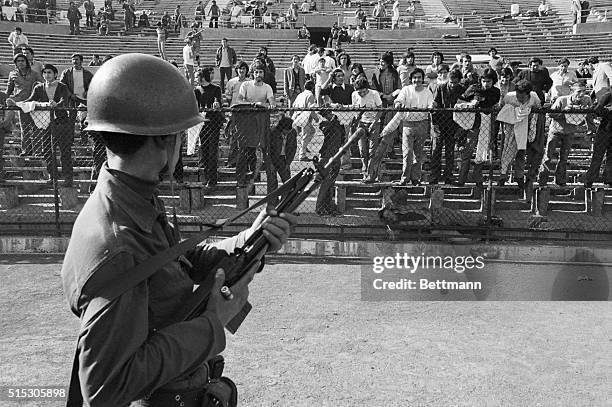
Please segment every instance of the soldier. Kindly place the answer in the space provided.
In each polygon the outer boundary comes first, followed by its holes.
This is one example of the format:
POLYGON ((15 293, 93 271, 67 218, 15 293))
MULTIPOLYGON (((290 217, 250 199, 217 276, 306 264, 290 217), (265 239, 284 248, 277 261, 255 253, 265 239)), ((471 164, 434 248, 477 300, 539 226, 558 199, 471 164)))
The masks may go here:
MULTIPOLYGON (((250 229, 214 245, 201 243, 189 252, 159 268, 153 275, 110 299, 99 295, 100 291, 128 275, 140 264, 179 242, 178 232, 168 222, 163 204, 155 192, 161 177, 168 176, 178 160, 180 141, 178 134, 201 121, 193 88, 176 68, 159 58, 142 54, 123 54, 103 64, 93 79, 88 97, 89 119, 88 130, 100 136, 107 148, 107 160, 100 172, 98 184, 77 218, 62 269, 64 290, 72 310, 81 320, 76 358, 81 393, 87 406, 161 406, 180 405, 191 407, 201 405, 209 375, 206 361, 223 351, 226 342, 224 327, 244 305, 248 296, 248 285, 258 264, 224 294, 220 294, 225 272, 210 268, 249 237, 255 229, 261 227, 272 251, 277 251, 288 238, 290 227, 297 220, 293 214, 262 213, 250 229), (211 272, 215 277, 206 310, 199 316, 182 322, 175 313, 192 293, 194 283, 208 277, 211 272)), ((75 386, 71 386, 72 405, 80 405, 75 386)))

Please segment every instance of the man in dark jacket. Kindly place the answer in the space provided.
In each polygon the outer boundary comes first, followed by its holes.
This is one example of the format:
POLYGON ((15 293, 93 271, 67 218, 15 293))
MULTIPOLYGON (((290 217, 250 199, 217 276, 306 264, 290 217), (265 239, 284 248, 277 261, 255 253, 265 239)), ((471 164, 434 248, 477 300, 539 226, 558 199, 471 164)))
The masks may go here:
MULTIPOLYGON (((435 137, 433 141, 431 163, 431 184, 438 184, 441 173, 442 148, 445 152, 445 165, 443 178, 446 184, 451 184, 453 176, 454 156, 455 140, 456 134, 460 127, 453 119, 453 113, 449 111, 437 112, 432 114, 432 118, 435 137)), ((449 74, 449 82, 443 83, 435 87, 434 92, 434 97, 435 107, 440 108, 453 108, 466 89, 460 83, 463 74, 458 70, 452 70, 449 74)))
MULTIPOLYGON (((553 84, 548 71, 543 65, 543 61, 539 57, 534 57, 529 60, 528 65, 530 69, 521 71, 514 79, 515 84, 524 79, 531 83, 543 107, 545 102, 545 94, 548 93, 553 84)), ((538 167, 542 160, 547 138, 545 130, 546 124, 545 114, 538 114, 537 119, 535 140, 530 145, 528 152, 528 161, 532 163, 528 172, 526 181, 529 184, 536 180, 538 167)))
MULTIPOLYGON (((336 116, 329 110, 318 112, 324 119, 319 125, 324 136, 324 140, 319 152, 320 158, 319 165, 324 166, 338 151, 342 145, 344 134, 344 128, 336 116)), ((316 205, 316 214, 323 216, 335 216, 339 214, 336 206, 333 202, 335 181, 340 169, 340 163, 336 161, 328 170, 328 172, 320 185, 316 205)))
MULTIPOLYGON (((82 65, 83 61, 83 56, 80 54, 74 53, 71 58, 73 67, 64 70, 61 74, 59 81, 67 85, 70 92, 70 98, 68 102, 68 107, 77 107, 81 105, 87 105, 87 94, 93 75, 90 71, 84 69, 82 65)), ((74 124, 76 120, 77 114, 76 110, 71 110, 69 115, 70 123, 74 124)))
POLYGON ((225 93, 225 77, 229 81, 232 77, 232 72, 233 68, 237 61, 237 57, 235 52, 233 48, 229 46, 227 38, 223 38, 221 42, 223 44, 217 49, 215 59, 216 65, 219 69, 220 73, 220 85, 222 93, 225 93))
POLYGON ((80 19, 83 17, 74 2, 70 2, 69 7, 67 11, 67 17, 69 21, 70 29, 70 35, 80 35, 80 19))
MULTIPOLYGON (((270 137, 270 158, 273 166, 283 182, 285 182, 291 178, 290 166, 297 149, 297 131, 292 127, 293 123, 292 119, 286 116, 282 116, 277 125, 271 130, 270 137)), ((272 178, 276 181, 276 175, 272 178)))
MULTIPOLYGON (((71 188, 73 180, 72 146, 74 138, 74 134, 71 128, 67 112, 62 110, 58 110, 54 112, 54 123, 43 129, 37 130, 41 132, 42 148, 48 172, 56 180, 57 169, 53 155, 53 143, 59 147, 62 167, 62 175, 66 186, 71 188)), ((70 96, 70 92, 65 84, 57 81, 58 70, 54 65, 48 64, 43 65, 43 77, 45 82, 35 85, 32 91, 32 95, 25 101, 47 104, 51 107, 62 107, 66 105, 70 96), (53 98, 49 98, 49 93, 53 94, 53 98)))

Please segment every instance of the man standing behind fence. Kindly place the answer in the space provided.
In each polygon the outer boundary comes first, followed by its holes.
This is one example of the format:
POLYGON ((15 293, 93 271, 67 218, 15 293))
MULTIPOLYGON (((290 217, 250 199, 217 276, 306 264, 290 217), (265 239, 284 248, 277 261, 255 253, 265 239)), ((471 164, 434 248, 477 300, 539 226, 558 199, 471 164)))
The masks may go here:
POLYGON ((220 85, 222 93, 225 93, 225 82, 226 78, 229 81, 232 77, 232 72, 233 68, 237 61, 236 53, 234 49, 228 45, 228 38, 223 38, 221 42, 222 45, 217 49, 215 58, 216 64, 219 69, 220 73, 220 85))
MULTIPOLYGON (((209 188, 217 185, 218 176, 217 170, 219 143, 219 135, 224 119, 223 113, 216 111, 206 113, 205 122, 199 133, 200 145, 200 150, 198 166, 200 173, 200 180, 205 179, 209 188)), ((219 86, 212 84, 214 72, 213 67, 205 67, 198 72, 198 77, 199 85, 195 89, 196 98, 200 109, 217 109, 221 107, 221 91, 219 86)))
MULTIPOLYGON (((237 127, 237 136, 238 154, 236 170, 238 188, 247 186, 247 172, 250 170, 255 171, 256 163, 256 150, 262 140, 265 142, 270 126, 270 119, 269 112, 265 111, 259 112, 247 112, 236 113, 234 117, 237 127)), ((239 92, 239 103, 253 104, 257 106, 263 107, 267 106, 274 107, 275 103, 273 92, 271 87, 263 81, 265 74, 266 68, 263 63, 255 63, 253 67, 253 81, 246 81, 242 83, 239 92)))
POLYGON ((612 88, 608 88, 600 92, 595 109, 596 114, 601 117, 601 121, 596 133, 593 148, 593 154, 589 168, 585 176, 584 181, 585 187, 591 188, 598 177, 603 159, 605 154, 606 160, 603 181, 607 186, 612 188, 612 88))
POLYGON ((306 76, 305 71, 300 65, 300 55, 293 55, 291 60, 292 64, 284 70, 284 94, 287 100, 288 107, 291 108, 298 95, 301 93, 304 88, 305 80, 306 76))
MULTIPOLYGON (((70 92, 68 106, 74 108, 82 105, 87 106, 87 94, 93 75, 90 71, 84 69, 82 65, 83 61, 83 55, 76 53, 71 57, 73 67, 67 69, 62 72, 59 80, 67 86, 70 92)), ((74 126, 77 116, 76 110, 71 110, 69 113, 69 117, 72 128, 72 132, 74 132, 74 126)), ((86 142, 85 133, 82 133, 82 142, 86 142)))
MULTIPOLYGON (((579 114, 571 113, 567 114, 559 113, 550 113, 551 121, 544 156, 540 166, 538 177, 539 185, 543 186, 547 184, 549 172, 551 171, 552 160, 557 146, 559 146, 559 158, 555 170, 555 181, 558 186, 565 186, 567 183, 567 164, 569 153, 573 143, 575 134, 582 134, 586 133, 588 124, 585 114, 579 114)), ((587 95, 586 84, 580 82, 572 85, 572 94, 567 96, 559 96, 556 100, 552 107, 553 110, 562 110, 587 108, 591 106, 591 99, 587 95)))
MULTIPOLYGON (((26 100, 31 94, 35 84, 43 81, 41 74, 32 70, 25 55, 18 54, 14 56, 15 69, 9 73, 8 82, 6 92, 7 96, 11 98, 16 102, 20 102, 26 100)), ((34 147, 40 147, 32 145, 32 133, 34 128, 34 124, 30 114, 19 111, 19 119, 21 130, 21 147, 22 151, 21 156, 33 155, 34 151, 34 147)))
MULTIPOLYGON (((55 110, 52 116, 54 120, 50 123, 39 115, 37 120, 36 127, 41 133, 43 153, 48 171, 50 176, 56 178, 57 169, 54 158, 54 145, 59 146, 62 168, 62 174, 66 187, 72 187, 73 178, 72 147, 74 135, 72 126, 74 122, 70 121, 66 110, 55 110)), ((44 83, 39 83, 34 87, 31 95, 25 102, 37 102, 35 106, 53 107, 65 107, 70 97, 70 91, 65 84, 57 81, 58 69, 53 65, 46 63, 43 67, 44 83)), ((48 118, 51 112, 41 112, 48 118)))

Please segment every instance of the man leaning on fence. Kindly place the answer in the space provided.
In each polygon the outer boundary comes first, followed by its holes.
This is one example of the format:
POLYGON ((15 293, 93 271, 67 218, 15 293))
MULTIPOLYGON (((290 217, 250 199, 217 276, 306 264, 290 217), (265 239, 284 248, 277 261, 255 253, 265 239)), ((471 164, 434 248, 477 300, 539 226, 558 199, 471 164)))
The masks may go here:
MULTIPOLYGON (((432 113, 432 119, 434 131, 434 137, 432 141, 432 154, 430 162, 431 174, 430 184, 436 184, 440 181, 441 171, 442 152, 444 149, 445 159, 445 164, 443 178, 445 184, 451 184, 453 181, 454 157, 454 152, 457 134, 460 128, 458 124, 453 120, 453 113, 450 111, 441 111, 432 113)), ((445 83, 439 84, 435 87, 433 92, 434 106, 438 108, 450 109, 454 107, 466 89, 461 85, 462 73, 458 70, 452 70, 449 74, 449 81, 445 83)))
MULTIPOLYGON (((31 94, 35 84, 43 81, 41 74, 32 70, 26 56, 22 54, 16 54, 13 60, 16 68, 9 73, 6 95, 16 102, 21 102, 27 99, 31 94)), ((33 145, 32 134, 34 130, 34 123, 29 113, 19 111, 19 120, 21 131, 21 156, 25 156, 34 154, 35 149, 39 149, 40 145, 33 145)))
MULTIPOLYGON (((62 176, 65 187, 72 187, 73 179, 73 170, 72 147, 74 136, 74 123, 69 119, 68 112, 62 109, 52 111, 43 111, 38 114, 32 113, 32 117, 35 122, 35 130, 40 136, 34 138, 42 140, 42 150, 49 176, 57 180, 57 170, 54 147, 58 146, 62 168, 62 176)), ((44 64, 43 69, 44 83, 39 83, 34 87, 31 96, 24 102, 35 102, 36 107, 62 108, 67 105, 71 94, 67 86, 57 80, 58 70, 54 65, 44 64)))
MULTIPOLYGON (((218 174, 217 169, 218 165, 219 143, 220 130, 224 121, 224 117, 223 113, 216 111, 210 111, 206 113, 205 121, 199 133, 200 147, 198 164, 201 181, 206 182, 208 187, 212 187, 218 184, 218 174)), ((212 83, 214 72, 213 67, 206 67, 198 71, 197 78, 199 84, 195 89, 196 98, 200 109, 220 109, 222 96, 220 87, 212 83)))
POLYGON ((593 154, 589 168, 584 178, 585 187, 591 188, 598 179, 601 165, 605 154, 605 165, 603 181, 608 187, 612 188, 612 88, 608 87, 600 91, 595 109, 595 113, 601 118, 595 137, 593 149, 593 154))
MULTIPOLYGON (((570 113, 560 113, 554 112, 549 114, 551 121, 549 128, 549 132, 543 159, 539 169, 538 180, 540 186, 546 185, 548 181, 548 176, 551 171, 552 160, 557 147, 559 147, 559 155, 555 170, 555 183, 560 186, 565 186, 568 180, 567 171, 567 167, 569 154, 576 137, 586 137, 586 132, 591 120, 586 114, 570 113)), ((583 109, 591 107, 591 100, 587 93, 586 83, 581 82, 572 85, 572 94, 565 96, 559 96, 552 106, 552 110, 583 109)))
POLYGON ((75 362, 75 385, 70 393, 69 405, 80 405, 82 399, 87 406, 172 406, 197 407, 204 405, 210 374, 207 361, 224 351, 226 343, 224 327, 244 305, 248 296, 248 285, 259 266, 259 262, 240 280, 229 288, 231 296, 220 293, 225 273, 214 265, 244 243, 256 228, 262 227, 271 251, 277 251, 287 240, 295 215, 270 212, 269 217, 260 216, 249 229, 213 245, 201 243, 178 259, 171 259, 165 266, 151 265, 156 269, 153 274, 109 295, 102 294, 153 256, 179 243, 180 237, 177 226, 169 224, 163 202, 156 191, 161 179, 169 177, 169 171, 178 161, 180 137, 176 135, 201 121, 192 87, 178 70, 161 59, 141 54, 125 54, 114 58, 100 68, 92 83, 89 102, 89 130, 97 132, 105 142, 108 158, 99 176, 97 186, 76 219, 62 268, 63 288, 71 310, 81 320, 75 362), (195 284, 207 278, 214 279, 206 308, 202 314, 186 321, 179 311, 192 293, 195 284), (167 96, 153 105, 148 102, 159 95, 167 96), (152 75, 166 80, 151 81, 152 75))
POLYGON ((236 168, 237 182, 237 187, 245 187, 248 182, 248 171, 252 172, 255 177, 257 159, 256 152, 257 148, 263 140, 264 143, 270 128, 270 115, 264 108, 268 106, 274 107, 275 101, 272 89, 269 85, 263 82, 265 74, 266 68, 264 64, 258 62, 253 65, 253 81, 246 81, 242 83, 239 92, 239 103, 249 104, 261 109, 262 111, 253 112, 248 109, 244 112, 235 112, 233 117, 235 121, 237 129, 237 136, 238 155, 236 168))

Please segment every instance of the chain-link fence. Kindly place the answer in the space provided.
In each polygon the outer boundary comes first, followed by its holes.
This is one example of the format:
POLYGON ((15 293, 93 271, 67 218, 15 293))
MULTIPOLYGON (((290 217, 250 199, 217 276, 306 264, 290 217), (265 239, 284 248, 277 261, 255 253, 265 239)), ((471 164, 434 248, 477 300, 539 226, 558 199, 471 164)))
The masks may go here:
MULTIPOLYGON (((497 110, 465 109, 271 109, 243 105, 201 112, 205 122, 183 133, 182 155, 172 180, 160 183, 160 196, 182 216, 190 216, 191 221, 227 217, 266 195, 304 168, 326 163, 354 133, 359 140, 331 167, 319 189, 301 205, 297 211, 337 222, 351 222, 400 230, 437 230, 450 229, 494 232, 501 231, 612 232, 612 120, 608 109, 530 109, 509 105, 497 110)), ((25 104, 16 110, 4 109, 1 133, 3 149, 0 171, 0 223, 15 224, 31 218, 67 231, 95 185, 97 177, 106 159, 106 149, 100 136, 87 133, 85 109, 43 109, 25 104)))

